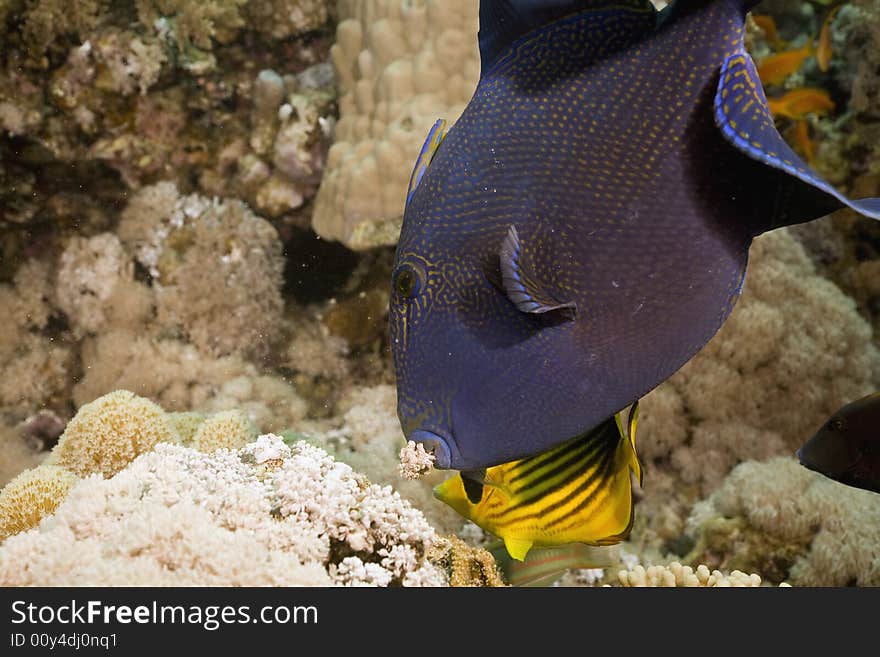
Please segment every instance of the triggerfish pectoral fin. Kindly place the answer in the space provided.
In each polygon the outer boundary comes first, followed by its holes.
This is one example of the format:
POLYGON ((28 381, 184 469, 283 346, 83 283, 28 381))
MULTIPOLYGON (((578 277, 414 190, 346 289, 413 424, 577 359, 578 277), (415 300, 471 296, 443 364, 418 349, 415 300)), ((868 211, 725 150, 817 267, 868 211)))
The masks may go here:
POLYGON ((499 257, 503 288, 508 298, 520 311, 528 313, 544 313, 555 310, 569 309, 573 315, 577 308, 575 302, 561 302, 557 300, 549 293, 545 291, 540 283, 524 264, 522 245, 515 227, 511 224, 502 242, 499 252, 499 257))
POLYGON ((880 219, 880 198, 852 200, 843 195, 811 169, 792 149, 776 130, 758 74, 749 55, 743 52, 727 58, 721 68, 719 85, 714 102, 715 121, 726 140, 738 150, 751 158, 785 174, 793 180, 786 181, 781 188, 785 203, 801 204, 798 209, 779 207, 766 230, 815 218, 845 205, 868 218, 880 219), (808 211, 804 194, 808 197, 819 213, 812 216, 799 216, 798 210, 808 211))

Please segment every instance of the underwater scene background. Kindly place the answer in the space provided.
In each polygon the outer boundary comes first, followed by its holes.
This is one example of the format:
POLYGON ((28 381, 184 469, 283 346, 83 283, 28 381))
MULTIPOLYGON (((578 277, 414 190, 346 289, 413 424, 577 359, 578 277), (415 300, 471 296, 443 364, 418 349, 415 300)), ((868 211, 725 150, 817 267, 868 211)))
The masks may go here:
MULTIPOLYGON (((285 585, 482 586, 535 583, 569 586, 698 585, 880 586, 880 498, 802 467, 794 453, 841 406, 880 389, 880 226, 848 210, 759 236, 752 245, 742 296, 717 334, 692 360, 641 400, 636 450, 643 468, 631 534, 618 545, 579 552, 545 551, 517 570, 494 538, 435 498, 433 488, 455 472, 434 470, 414 480, 401 475, 401 432, 388 326, 391 272, 412 170, 426 135, 439 117, 453 124, 471 98, 480 75, 476 0, 0 0, 0 488, 0 585, 285 585)), ((851 198, 880 197, 880 1, 763 0, 747 19, 746 47, 755 60, 780 134, 817 172, 851 198)))

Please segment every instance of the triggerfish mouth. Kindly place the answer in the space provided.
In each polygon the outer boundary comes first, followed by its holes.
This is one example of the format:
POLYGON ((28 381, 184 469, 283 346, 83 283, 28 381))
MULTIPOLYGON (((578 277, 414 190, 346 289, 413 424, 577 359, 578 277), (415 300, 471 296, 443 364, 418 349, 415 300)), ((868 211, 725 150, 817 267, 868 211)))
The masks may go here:
POLYGON ((742 290, 752 238, 769 230, 818 218, 845 206, 873 219, 880 219, 880 199, 850 200, 810 168, 777 133, 756 68, 743 46, 745 16, 756 0, 677 0, 658 13, 648 0, 484 0, 479 7, 480 80, 471 101, 451 128, 441 120, 432 128, 412 173, 391 280, 390 336, 398 394, 398 415, 405 437, 432 449, 437 467, 473 472, 540 455, 598 427, 671 376, 712 338, 730 313, 742 290))
POLYGON ((522 562, 534 545, 539 548, 579 543, 595 546, 612 545, 626 539, 634 520, 631 471, 641 483, 642 471, 635 449, 635 433, 638 415, 638 401, 630 408, 625 429, 622 414, 617 414, 592 430, 540 455, 489 468, 480 482, 459 472, 434 488, 435 496, 486 531, 502 539, 509 555, 522 562))

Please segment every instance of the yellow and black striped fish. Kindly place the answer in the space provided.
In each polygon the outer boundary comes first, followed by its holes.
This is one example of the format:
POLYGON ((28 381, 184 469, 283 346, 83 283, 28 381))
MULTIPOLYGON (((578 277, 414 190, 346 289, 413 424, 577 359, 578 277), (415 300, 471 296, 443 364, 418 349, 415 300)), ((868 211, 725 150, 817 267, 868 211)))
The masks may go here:
POLYGON ((480 483, 459 473, 434 488, 434 495, 480 527, 502 539, 510 556, 522 562, 533 546, 544 547, 575 543, 594 545, 608 545, 620 542, 628 536, 633 522, 633 500, 630 473, 632 469, 641 483, 642 471, 635 449, 635 434, 638 415, 638 401, 630 407, 625 430, 621 412, 617 413, 592 430, 540 455, 491 467, 480 483))

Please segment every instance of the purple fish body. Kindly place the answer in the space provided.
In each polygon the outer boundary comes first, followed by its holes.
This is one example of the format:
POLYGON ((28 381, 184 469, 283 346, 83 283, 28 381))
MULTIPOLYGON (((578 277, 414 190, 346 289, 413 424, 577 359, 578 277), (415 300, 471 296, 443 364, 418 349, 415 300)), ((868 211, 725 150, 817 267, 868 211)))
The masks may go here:
POLYGON ((537 455, 601 423, 664 381, 709 341, 727 317, 741 292, 752 238, 766 230, 813 219, 846 205, 872 218, 880 218, 880 200, 849 201, 807 168, 775 131, 755 69, 743 48, 744 13, 756 2, 721 0, 679 2, 658 15, 647 0, 480 2, 481 79, 472 100, 445 138, 432 131, 431 156, 420 158, 409 195, 392 278, 391 339, 398 390, 398 413, 405 436, 434 448, 438 467, 472 470, 537 455))

